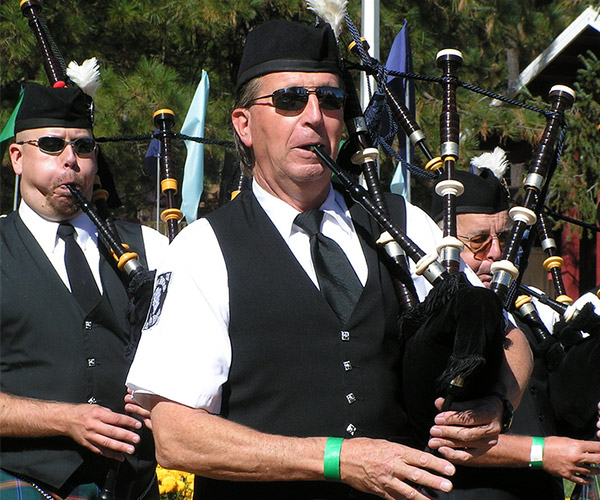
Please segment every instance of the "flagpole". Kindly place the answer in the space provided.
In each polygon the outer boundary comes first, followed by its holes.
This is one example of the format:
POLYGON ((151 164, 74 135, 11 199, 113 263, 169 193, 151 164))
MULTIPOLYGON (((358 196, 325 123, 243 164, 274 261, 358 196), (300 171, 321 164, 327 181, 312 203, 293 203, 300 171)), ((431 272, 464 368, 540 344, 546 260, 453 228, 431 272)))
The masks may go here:
MULTIPOLYGON (((372 57, 379 59, 379 50, 380 46, 379 35, 379 19, 380 17, 379 0, 362 0, 362 35, 366 40, 370 47, 369 52, 372 57)), ((369 91, 369 85, 373 92, 375 88, 375 81, 373 77, 368 76, 362 71, 360 85, 360 101, 363 110, 367 108, 370 100, 369 91), (366 82, 369 77, 369 83, 366 82)))

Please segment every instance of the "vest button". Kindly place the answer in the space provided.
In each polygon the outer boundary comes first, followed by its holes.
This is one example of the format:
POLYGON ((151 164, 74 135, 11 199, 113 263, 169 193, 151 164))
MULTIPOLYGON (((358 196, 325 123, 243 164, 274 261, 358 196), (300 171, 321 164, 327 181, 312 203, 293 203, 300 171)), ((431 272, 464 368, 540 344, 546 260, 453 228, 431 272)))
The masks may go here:
POLYGON ((345 371, 351 371, 353 367, 352 366, 351 362, 348 360, 343 362, 343 366, 345 371))
POLYGON ((88 404, 96 404, 97 402, 97 401, 93 396, 91 397, 87 400, 88 404))
POLYGON ((348 404, 353 404, 357 400, 355 395, 353 394, 355 393, 350 393, 346 395, 346 397, 348 404))
POLYGON ((357 429, 354 425, 350 423, 347 427, 346 430, 350 435, 354 436, 355 433, 357 429))
POLYGON ((93 326, 93 322, 88 320, 86 320, 84 324, 85 331, 86 330, 91 330, 93 326))
POLYGON ((346 331, 342 331, 340 332, 341 340, 346 342, 350 340, 350 332, 346 331))
POLYGON ((95 358, 88 358, 87 361, 88 367, 94 367, 96 365, 96 361, 95 358))

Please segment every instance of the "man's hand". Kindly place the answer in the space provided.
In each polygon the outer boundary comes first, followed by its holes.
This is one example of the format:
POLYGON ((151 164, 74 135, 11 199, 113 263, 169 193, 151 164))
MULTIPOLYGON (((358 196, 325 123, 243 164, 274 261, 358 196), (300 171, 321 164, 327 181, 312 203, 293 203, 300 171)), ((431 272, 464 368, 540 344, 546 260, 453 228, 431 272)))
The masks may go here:
POLYGON ((124 398, 125 404, 125 411, 130 414, 139 416, 149 430, 152 430, 152 425, 150 416, 151 414, 149 410, 147 410, 140 404, 134 398, 130 389, 128 391, 124 398))
POLYGON ((447 479, 436 474, 451 475, 455 473, 455 468, 450 462, 427 453, 402 445, 382 440, 375 440, 363 438, 347 439, 343 443, 340 456, 340 475, 342 481, 361 491, 372 493, 388 500, 402 498, 424 500, 428 498, 406 481, 446 492, 452 490, 452 483, 447 479))
POLYGON ((135 451, 135 444, 139 443, 140 437, 130 429, 141 429, 142 423, 132 417, 114 412, 107 408, 98 405, 83 404, 71 406, 66 424, 66 433, 80 445, 94 452, 112 459, 123 461, 126 454, 132 455, 135 451))
POLYGON ((545 445, 543 459, 543 468, 549 473, 569 480, 581 484, 589 484, 592 479, 581 476, 600 475, 600 467, 591 467, 591 464, 600 464, 600 442, 592 441, 583 441, 562 437, 553 436, 545 438, 545 445))
POLYGON ((133 454, 135 450, 134 445, 140 442, 140 437, 132 430, 142 428, 142 423, 133 417, 113 412, 109 409, 95 404, 75 404, 20 397, 0 392, 0 436, 7 437, 39 438, 54 436, 68 436, 84 447, 94 452, 110 458, 122 461, 125 454, 133 454))
MULTIPOLYGON (((498 436, 502 427, 501 423, 503 411, 502 403, 497 396, 491 395, 478 400, 457 403, 453 403, 453 410, 443 412, 436 415, 433 426, 430 431, 431 438, 428 443, 430 448, 437 451, 442 455, 456 460, 465 461, 484 453, 497 443, 498 436)), ((441 409, 444 402, 444 398, 438 398, 435 402, 436 408, 441 409)))

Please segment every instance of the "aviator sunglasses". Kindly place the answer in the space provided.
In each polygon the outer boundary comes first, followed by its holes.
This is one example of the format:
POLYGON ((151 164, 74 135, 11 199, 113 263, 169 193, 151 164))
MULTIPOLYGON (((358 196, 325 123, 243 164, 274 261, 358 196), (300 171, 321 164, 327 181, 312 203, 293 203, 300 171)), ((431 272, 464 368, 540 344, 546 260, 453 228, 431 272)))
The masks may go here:
POLYGON ((289 87, 276 90, 271 94, 255 98, 250 101, 250 105, 254 105, 256 100, 272 97, 272 105, 278 110, 285 111, 301 111, 305 108, 310 94, 316 95, 320 106, 323 110, 339 110, 343 108, 345 100, 345 93, 343 89, 336 87, 323 86, 310 90, 303 87, 289 87))
POLYGON ((20 141, 16 143, 17 145, 29 144, 37 146, 44 153, 51 155, 60 155, 67 145, 72 145, 75 153, 78 156, 89 155, 96 149, 96 141, 92 138, 79 138, 72 141, 69 141, 59 137, 49 136, 45 136, 34 140, 20 141))
POLYGON ((497 239, 501 250, 503 251, 509 242, 511 235, 511 231, 507 230, 496 234, 479 234, 472 237, 468 237, 459 235, 458 236, 474 255, 476 259, 479 254, 483 254, 487 252, 492 244, 493 239, 497 239))

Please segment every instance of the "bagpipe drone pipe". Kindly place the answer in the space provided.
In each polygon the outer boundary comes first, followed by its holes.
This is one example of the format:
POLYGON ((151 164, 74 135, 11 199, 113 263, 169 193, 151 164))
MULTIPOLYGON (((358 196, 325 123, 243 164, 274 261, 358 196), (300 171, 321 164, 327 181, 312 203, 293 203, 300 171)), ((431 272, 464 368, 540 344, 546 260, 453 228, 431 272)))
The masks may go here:
MULTIPOLYGON (((433 406, 436 396, 445 396, 445 408, 449 408, 452 402, 473 400, 491 393, 497 380, 503 356, 506 326, 503 309, 512 309, 512 305, 505 304, 510 283, 505 285, 505 276, 490 290, 472 286, 458 269, 462 244, 456 237, 454 200, 462 193, 463 185, 452 177, 458 154, 459 119, 456 104, 456 88, 460 86, 510 103, 519 104, 508 98, 487 92, 459 81, 457 75, 462 59, 460 52, 451 48, 438 52, 437 63, 442 70, 443 102, 440 116, 441 160, 433 158, 427 147, 420 147, 426 157, 430 178, 441 178, 436 187, 436 193, 444 199, 445 212, 442 244, 438 248, 443 266, 437 262, 437 256, 426 256, 403 241, 405 234, 398 238, 397 229, 389 229, 387 221, 380 222, 381 213, 385 214, 385 206, 376 201, 380 196, 371 186, 378 186, 369 173, 364 175, 370 196, 345 171, 317 150, 324 163, 330 166, 346 186, 353 198, 363 205, 416 264, 417 274, 423 274, 434 287, 421 304, 414 298, 400 301, 403 311, 400 321, 400 334, 404 350, 402 373, 403 396, 415 439, 422 445, 426 444, 434 417, 438 410, 433 406), (366 197, 374 207, 366 207, 360 197, 366 197), (431 264, 438 271, 432 276, 426 262, 431 264)), ((399 109, 400 102, 386 82, 388 71, 366 52, 368 47, 345 12, 345 2, 327 2, 336 6, 321 7, 320 3, 307 1, 308 8, 315 12, 319 19, 334 26, 340 18, 345 20, 353 39, 350 50, 361 57, 361 65, 354 65, 341 57, 346 74, 351 69, 359 69, 375 77, 378 87, 394 117, 414 144, 425 146, 424 136, 406 109, 399 109)), ((571 90, 558 85, 550 94, 550 111, 529 108, 547 116, 547 124, 528 177, 530 184, 546 178, 542 172, 555 157, 557 138, 564 122, 564 111, 572 104, 574 96, 571 90)), ((341 149, 340 160, 350 157, 352 163, 362 164, 365 173, 365 163, 374 162, 376 154, 368 140, 376 135, 368 128, 357 134, 355 123, 360 121, 346 116, 354 101, 353 92, 347 89, 345 118, 352 145, 350 154, 341 149)), ((560 363, 564 353, 560 344, 548 333, 540 331, 540 341, 547 337, 555 347, 556 364, 560 363)), ((515 223, 514 242, 518 249, 523 233, 515 223)), ((526 206, 514 212, 517 219, 531 208, 526 206)), ((345 75, 345 87, 353 80, 345 75)), ((419 75, 398 74, 395 76, 414 77, 419 75)), ((333 27, 337 39, 340 30, 333 27)), ((530 195, 529 204, 536 199, 530 195)), ((429 77, 420 77, 425 80, 435 80, 429 77)))

